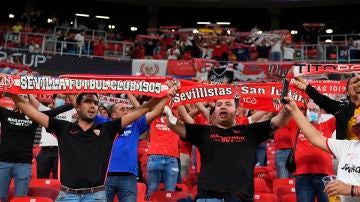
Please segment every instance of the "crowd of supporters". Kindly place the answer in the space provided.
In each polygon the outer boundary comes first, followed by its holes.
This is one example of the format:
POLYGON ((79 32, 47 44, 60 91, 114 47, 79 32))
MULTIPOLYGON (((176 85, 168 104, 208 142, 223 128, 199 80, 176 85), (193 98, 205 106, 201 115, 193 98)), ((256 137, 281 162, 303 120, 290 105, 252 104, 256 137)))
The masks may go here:
MULTIPOLYGON (((224 201, 240 200, 283 201, 283 196, 297 198, 297 201, 328 201, 328 195, 344 201, 357 201, 359 184, 357 151, 359 124, 358 113, 360 77, 356 76, 348 81, 347 101, 337 101, 322 95, 305 80, 298 77, 296 84, 298 88, 305 91, 313 101, 309 102, 306 108, 298 109, 291 98, 287 98, 288 102, 278 114, 245 109, 238 106, 237 100, 219 100, 182 106, 172 109, 166 106, 167 97, 157 98, 127 94, 118 95, 128 101, 105 105, 99 102, 98 95, 82 93, 77 96, 56 94, 44 105, 33 95, 18 96, 13 94, 5 94, 15 101, 15 108, 12 110, 1 107, 0 184, 0 196, 3 202, 13 197, 26 196, 33 188, 31 184, 38 178, 48 179, 52 178, 61 180, 56 189, 59 193, 56 200, 90 200, 97 197, 113 201, 115 197, 120 201, 132 201, 155 200, 162 189, 168 194, 182 193, 181 197, 191 201, 197 195, 197 200, 224 201), (32 149, 36 135, 37 122, 43 127, 38 149, 32 149), (321 179, 337 174, 337 180, 325 186, 321 179), (296 166, 295 170, 290 169, 287 161, 292 152, 296 166), (274 185, 283 179, 283 186, 274 185)), ((173 96, 178 89, 177 83, 169 82, 169 96, 173 96)), ((111 97, 117 95, 105 95, 111 97)))
MULTIPOLYGON (((45 102, 33 95, 16 96, 9 94, 17 105, 12 111, 0 106, 1 137, 0 146, 0 201, 7 201, 14 197, 30 195, 36 196, 33 189, 46 186, 35 184, 36 179, 44 179, 55 184, 55 197, 47 196, 58 201, 69 199, 78 200, 104 200, 135 201, 154 200, 158 197, 176 198, 189 200, 210 201, 277 201, 332 201, 328 196, 335 196, 334 200, 359 201, 360 194, 358 149, 360 86, 359 77, 354 76, 347 84, 347 101, 336 101, 322 95, 305 80, 299 78, 296 84, 298 88, 305 91, 313 101, 307 103, 306 108, 298 109, 290 98, 278 114, 241 108, 235 100, 220 100, 181 106, 175 109, 165 108, 166 98, 159 99, 128 94, 106 96, 127 99, 126 103, 100 103, 97 94, 62 95, 57 94, 45 102), (337 180, 325 186, 321 179, 337 173, 337 180), (293 153, 296 165, 295 172, 287 167, 287 161, 293 153), (38 123, 43 126, 37 136, 38 123), (59 162, 59 153, 63 161, 59 162)), ((292 41, 290 33, 276 32, 262 35, 255 29, 245 35, 233 35, 226 32, 195 33, 170 30, 161 34, 151 31, 146 35, 139 35, 128 50, 130 57, 138 59, 181 59, 202 58, 223 61, 292 61, 295 53, 291 47, 292 41)), ((66 47, 66 51, 87 51, 96 56, 104 56, 106 47, 105 38, 94 39, 90 49, 83 48, 87 36, 85 30, 72 35, 65 32, 56 33, 58 42, 72 40, 74 46, 66 47)), ((24 44, 13 44, 28 47, 31 52, 39 52, 42 45, 34 39, 24 44)), ((18 24, 6 27, 14 33, 35 31, 18 24)), ((179 88, 175 84, 170 83, 169 97, 179 88)), ((359 48, 356 41, 354 47, 359 48)))
MULTIPOLYGON (((359 40, 354 36, 350 36, 340 43, 341 47, 338 51, 336 48, 328 48, 324 51, 324 47, 320 46, 317 38, 320 33, 311 31, 319 28, 311 28, 303 38, 295 40, 289 30, 276 30, 265 32, 261 31, 256 27, 247 32, 240 32, 235 29, 231 28, 208 27, 196 29, 185 29, 177 27, 169 27, 157 29, 148 28, 147 33, 139 34, 134 37, 127 36, 120 32, 108 32, 106 36, 96 35, 88 33, 86 27, 74 29, 70 27, 55 30, 37 28, 18 22, 13 25, 5 24, 1 26, 1 35, 0 44, 4 45, 5 41, 5 37, 7 37, 7 47, 14 48, 28 48, 30 52, 37 53, 42 52, 42 47, 46 46, 45 50, 56 51, 61 53, 90 55, 104 57, 109 52, 115 52, 123 54, 132 59, 181 59, 188 60, 194 58, 199 58, 214 59, 224 61, 290 61, 304 54, 311 59, 321 60, 324 58, 355 59, 359 58, 359 40), (44 42, 44 36, 30 36, 25 39, 18 40, 18 32, 32 33, 30 32, 51 35, 52 45, 44 42), (305 48, 305 53, 295 52, 295 47, 302 45, 311 45, 305 48)), ((106 32, 100 31, 103 35, 106 32)))

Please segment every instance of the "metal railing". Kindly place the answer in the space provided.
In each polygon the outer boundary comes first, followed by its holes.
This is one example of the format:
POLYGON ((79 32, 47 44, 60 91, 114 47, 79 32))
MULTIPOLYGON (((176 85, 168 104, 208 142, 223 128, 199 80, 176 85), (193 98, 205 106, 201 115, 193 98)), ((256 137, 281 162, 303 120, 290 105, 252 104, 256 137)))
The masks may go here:
POLYGON ((7 32, 4 36, 4 48, 10 48, 19 50, 24 51, 29 51, 29 46, 33 40, 39 47, 39 53, 67 55, 70 55, 82 57, 97 57, 102 58, 125 59, 129 59, 129 50, 133 43, 129 42, 104 40, 105 51, 104 56, 94 56, 93 51, 92 40, 88 39, 85 39, 84 43, 73 41, 62 41, 58 40, 58 36, 45 34, 35 33, 19 32, 21 33, 7 32))
POLYGON ((90 40, 86 40, 82 43, 80 42, 60 41, 51 39, 47 39, 44 44, 44 51, 43 53, 49 54, 70 55, 77 56, 82 57, 80 56, 85 56, 89 57, 91 54, 90 50, 91 42, 90 40))
POLYGON ((26 46, 30 45, 32 42, 33 40, 37 45, 38 43, 40 50, 41 48, 41 52, 43 52, 44 42, 47 38, 52 37, 54 36, 52 35, 44 34, 40 33, 24 32, 14 33, 16 32, 6 32, 5 35, 5 42, 4 47, 6 48, 8 47, 15 48, 13 46, 17 46, 15 47, 16 48, 20 50, 28 49, 26 46), (23 46, 24 44, 25 46, 24 48, 23 46), (17 45, 22 45, 20 46, 17 45))
POLYGON ((118 57, 122 57, 123 59, 128 58, 130 58, 129 53, 131 46, 133 46, 133 43, 131 42, 124 42, 107 40, 106 42, 105 40, 105 44, 107 47, 105 51, 105 55, 109 56, 118 57))
POLYGON ((318 62, 339 63, 343 63, 360 62, 360 58, 351 58, 350 49, 345 45, 331 44, 314 44, 310 45, 295 45, 291 47, 295 49, 295 54, 294 61, 299 61, 318 62))
MULTIPOLYGON (((85 29, 85 34, 86 36, 90 36, 91 41, 92 40, 100 38, 106 39, 107 37, 107 32, 101 30, 85 29)), ((83 29, 68 27, 60 26, 56 26, 54 29, 54 33, 57 33, 59 31, 66 31, 67 33, 71 32, 72 33, 77 33, 83 30, 83 29)))
POLYGON ((318 37, 318 43, 325 43, 326 40, 330 39, 332 43, 340 44, 344 44, 344 45, 348 43, 348 38, 350 37, 354 38, 355 37, 360 37, 360 33, 356 34, 338 34, 320 35, 318 37))
MULTIPOLYGON (((37 45, 38 43, 38 52, 44 54, 52 54, 69 55, 81 57, 94 57, 116 59, 116 60, 125 59, 130 59, 129 53, 130 49, 133 44, 132 42, 116 41, 104 40, 105 51, 103 56, 94 56, 93 51, 92 40, 86 39, 83 44, 75 41, 62 41, 58 40, 58 36, 46 34, 21 32, 20 33, 8 32, 4 36, 4 48, 11 48, 23 51, 29 51, 28 45, 34 40, 37 45)), ((343 63, 360 62, 360 58, 356 58, 356 56, 360 55, 360 50, 350 49, 345 44, 317 43, 319 44, 305 45, 294 45, 291 47, 295 49, 295 54, 294 61, 322 62, 343 63)), ((346 35, 346 37, 351 36, 355 36, 353 35, 346 35)))

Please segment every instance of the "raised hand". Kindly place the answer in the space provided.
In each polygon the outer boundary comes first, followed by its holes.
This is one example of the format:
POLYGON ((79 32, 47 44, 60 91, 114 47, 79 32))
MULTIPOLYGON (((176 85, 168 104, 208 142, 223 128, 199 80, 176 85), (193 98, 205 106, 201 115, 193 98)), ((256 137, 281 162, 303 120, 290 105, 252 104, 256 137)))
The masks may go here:
POLYGON ((167 84, 169 88, 168 92, 168 96, 172 97, 175 96, 175 95, 180 88, 181 84, 179 80, 177 80, 173 79, 175 80, 170 80, 166 81, 167 84))
POLYGON ((328 196, 341 195, 347 196, 351 195, 351 185, 345 183, 339 180, 334 180, 330 182, 329 182, 326 186, 324 190, 328 195, 328 196))
POLYGON ((350 95, 360 94, 360 75, 359 75, 357 76, 356 76, 351 79, 350 80, 348 86, 348 91, 350 95))
POLYGON ((287 102, 288 103, 284 104, 285 108, 290 112, 295 112, 296 110, 300 110, 299 109, 294 100, 289 96, 288 96, 284 98, 287 102))
POLYGON ((310 83, 306 80, 300 77, 295 77, 295 81, 296 80, 294 84, 295 84, 295 86, 301 90, 305 90, 306 88, 309 84, 310 83))

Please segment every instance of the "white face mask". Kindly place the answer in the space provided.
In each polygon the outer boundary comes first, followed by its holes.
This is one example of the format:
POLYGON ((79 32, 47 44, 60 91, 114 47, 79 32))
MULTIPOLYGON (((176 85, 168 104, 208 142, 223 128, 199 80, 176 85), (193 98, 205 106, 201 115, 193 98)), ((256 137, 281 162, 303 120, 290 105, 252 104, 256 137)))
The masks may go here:
POLYGON ((307 110, 307 117, 310 122, 314 122, 317 123, 319 121, 320 115, 316 112, 309 110, 307 110))
POLYGON ((55 98, 54 102, 54 106, 57 107, 61 106, 65 104, 65 100, 60 98, 55 98))

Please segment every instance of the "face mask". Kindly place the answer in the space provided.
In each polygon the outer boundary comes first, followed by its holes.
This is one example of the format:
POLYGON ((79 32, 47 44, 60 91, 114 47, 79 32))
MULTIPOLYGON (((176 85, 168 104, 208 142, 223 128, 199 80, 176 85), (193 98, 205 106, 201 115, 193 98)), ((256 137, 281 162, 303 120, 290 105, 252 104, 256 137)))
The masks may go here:
POLYGON ((310 111, 309 114, 310 122, 318 122, 319 119, 319 115, 317 113, 310 111))
POLYGON ((55 98, 54 104, 56 108, 57 107, 61 106, 65 104, 65 100, 60 98, 55 98))

